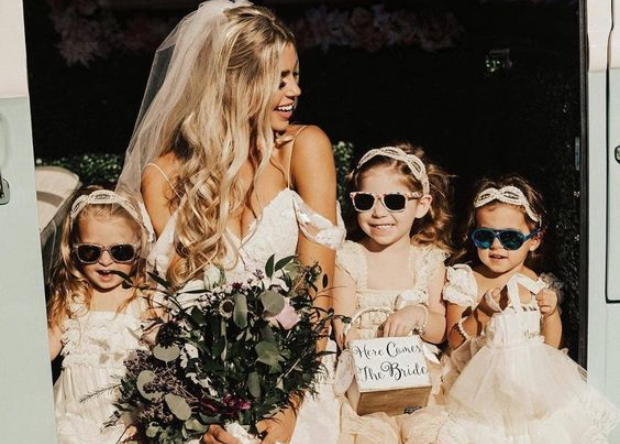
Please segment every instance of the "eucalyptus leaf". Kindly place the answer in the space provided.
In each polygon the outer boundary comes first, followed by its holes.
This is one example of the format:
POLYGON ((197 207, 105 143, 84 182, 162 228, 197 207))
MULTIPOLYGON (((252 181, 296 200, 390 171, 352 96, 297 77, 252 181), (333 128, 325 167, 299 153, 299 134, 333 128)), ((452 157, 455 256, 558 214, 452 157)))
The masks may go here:
POLYGON ((268 342, 271 343, 276 344, 277 342, 273 329, 270 325, 265 325, 262 329, 261 331, 263 340, 268 342))
POLYGON ((274 269, 275 255, 271 255, 273 256, 270 256, 266 264, 265 269, 265 273, 267 277, 271 279, 273 275, 274 271, 274 269))
POLYGON ((185 399, 180 396, 176 395, 172 393, 169 393, 164 396, 164 400, 173 415, 177 418, 182 421, 187 421, 191 416, 191 408, 185 399))
POLYGON ((146 430, 146 432, 145 433, 148 438, 155 438, 160 431, 161 430, 159 426, 149 426, 146 430))
POLYGON ((266 311, 269 315, 274 316, 278 315, 283 309, 285 305, 285 300, 283 295, 271 290, 267 290, 261 294, 260 299, 262 304, 266 311))
POLYGON ((253 371, 248 376, 247 383, 248 389, 250 393, 255 399, 259 399, 261 396, 261 389, 260 380, 259 376, 257 372, 253 371))
POLYGON ((203 423, 209 425, 214 424, 218 424, 222 422, 221 415, 218 414, 213 416, 209 416, 199 412, 199 416, 202 422, 203 423))
POLYGON ((288 256, 279 260, 276 264, 275 267, 275 271, 279 271, 292 261, 295 257, 293 254, 292 256, 288 256))
POLYGON ((257 361, 265 364, 271 367, 279 366, 278 363, 281 359, 277 346, 265 341, 261 341, 256 345, 255 349, 258 356, 257 361))
POLYGON ((234 323, 240 328, 244 329, 247 325, 247 318, 248 310, 246 296, 240 293, 236 293, 238 294, 233 295, 234 306, 233 319, 234 323))
POLYGON ((175 344, 168 347, 164 347, 160 345, 155 346, 153 349, 153 355, 158 359, 164 362, 171 362, 177 359, 180 355, 180 351, 179 347, 175 344))
POLYGON ((202 423, 196 419, 190 419, 185 422, 185 428, 190 431, 198 433, 205 433, 208 429, 208 425, 202 423))
POLYGON ((294 261, 290 262, 284 266, 284 270, 288 273, 289 276, 292 281, 296 281, 300 275, 301 271, 300 266, 298 262, 294 261))
POLYGON ((163 392, 146 392, 144 388, 145 385, 151 382, 156 378, 156 374, 150 370, 143 370, 138 376, 136 381, 136 385, 142 397, 148 400, 156 400, 160 398, 163 394, 163 392))
POLYGON ((199 308, 195 307, 192 311, 191 313, 191 317, 196 324, 196 325, 200 326, 202 325, 206 325, 206 318, 204 314, 199 308))

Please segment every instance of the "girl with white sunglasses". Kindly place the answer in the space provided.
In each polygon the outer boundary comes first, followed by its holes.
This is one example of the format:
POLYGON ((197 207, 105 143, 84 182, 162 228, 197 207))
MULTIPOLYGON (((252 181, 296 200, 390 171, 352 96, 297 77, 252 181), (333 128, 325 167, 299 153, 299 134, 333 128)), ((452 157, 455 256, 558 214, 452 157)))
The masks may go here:
POLYGON ((417 444, 449 444, 476 443, 512 444, 517 443, 540 444, 607 443, 609 433, 618 421, 618 410, 586 384, 584 370, 559 350, 562 334, 557 281, 552 278, 538 275, 531 267, 540 247, 547 218, 540 193, 521 176, 509 176, 498 180, 483 179, 478 185, 470 211, 465 250, 461 257, 473 261, 448 268, 443 296, 447 303, 447 334, 452 353, 445 367, 446 408, 440 413, 426 411, 434 420, 424 423, 424 411, 415 415, 419 424, 417 444), (428 424, 441 424, 437 434, 431 439, 421 439, 420 435, 430 437, 428 424))
POLYGON ((91 187, 75 200, 64 224, 59 256, 51 281, 51 296, 48 306, 48 330, 51 361, 61 354, 63 358, 61 373, 54 386, 58 444, 99 444, 120 442, 126 428, 121 420, 116 426, 104 427, 115 410, 113 404, 117 397, 118 378, 125 372, 124 361, 130 352, 141 347, 142 330, 141 325, 148 306, 135 287, 126 288, 122 274, 128 276, 136 283, 142 282, 145 274, 145 251, 147 236, 139 208, 128 198, 108 190, 91 187))
MULTIPOLYGON (((445 338, 445 311, 441 296, 445 272, 444 261, 450 252, 451 214, 449 208, 449 176, 437 166, 429 162, 422 150, 403 143, 399 146, 374 149, 365 154, 347 180, 353 211, 348 232, 349 239, 335 257, 337 265, 334 282, 334 309, 336 314, 350 317, 357 311, 366 308, 388 308, 394 312, 386 319, 375 312, 361 315, 359 324, 350 329, 346 336, 346 341, 356 338, 407 336, 412 333, 418 333, 430 349, 437 353, 439 349, 429 344, 440 344, 445 338)), ((402 442, 402 421, 406 415, 391 417, 382 412, 359 417, 344 399, 340 443, 398 444, 402 442)), ((433 382, 432 402, 436 402, 440 391, 440 362, 435 358, 436 363, 431 363, 431 378, 433 382)), ((334 324, 337 342, 341 348, 345 346, 342 321, 337 320, 334 324)))

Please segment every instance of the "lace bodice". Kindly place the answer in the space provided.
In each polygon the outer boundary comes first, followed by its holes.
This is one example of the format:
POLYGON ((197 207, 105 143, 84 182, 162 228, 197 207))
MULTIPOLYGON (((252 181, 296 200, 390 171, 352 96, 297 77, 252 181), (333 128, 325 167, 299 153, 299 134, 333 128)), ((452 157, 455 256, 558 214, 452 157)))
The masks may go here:
POLYGON ((84 305, 73 304, 72 309, 76 316, 65 320, 62 341, 63 369, 85 367, 124 370, 123 361, 131 351, 141 347, 142 325, 141 315, 143 308, 140 300, 136 300, 127 307, 126 311, 121 313, 102 311, 87 311, 84 305))
MULTIPOLYGON (((490 346, 504 346, 513 345, 520 341, 535 338, 540 336, 541 315, 534 296, 544 288, 550 288, 557 292, 559 298, 562 284, 551 274, 543 274, 535 281, 521 274, 517 274, 510 279, 507 285, 508 289, 509 304, 502 312, 495 314, 487 324, 483 333, 485 343, 490 346), (520 303, 518 286, 523 286, 533 295, 528 303, 520 303)), ((444 288, 444 300, 461 306, 472 307, 478 303, 480 296, 473 270, 467 264, 458 264, 447 269, 447 282, 444 288)), ((478 343, 477 347, 483 345, 478 343)))
POLYGON ((229 231, 228 236, 232 245, 231 251, 238 251, 239 259, 235 265, 233 256, 229 258, 229 264, 234 264, 232 268, 226 266, 228 281, 242 278, 244 274, 259 269, 263 270, 268 258, 275 254, 276 260, 296 253, 300 231, 310 240, 333 249, 337 249, 344 239, 344 225, 338 212, 339 223, 336 227, 327 219, 310 209, 293 189, 285 188, 263 208, 262 218, 254 220, 247 235, 240 239, 229 231))
MULTIPOLYGON (((242 279, 244 275, 257 269, 263 269, 268 259, 273 255, 278 259, 295 254, 300 232, 310 240, 333 249, 338 248, 343 241, 345 233, 344 224, 338 210, 338 224, 334 225, 329 220, 312 210, 294 190, 285 187, 263 209, 262 216, 253 222, 248 233, 241 240, 227 229, 227 237, 230 247, 224 266, 228 281, 242 279)), ((160 274, 165 273, 172 255, 176 221, 175 213, 168 222, 151 253, 148 260, 152 270, 157 269, 160 274)))
POLYGON ((116 426, 103 427, 115 410, 114 403, 118 400, 119 390, 119 378, 125 373, 124 360, 136 349, 144 347, 140 340, 142 335, 141 316, 145 306, 141 298, 131 302, 123 313, 99 311, 88 311, 83 304, 74 304, 70 307, 77 316, 64 321, 62 371, 54 386, 55 411, 57 428, 57 443, 62 444, 110 444, 120 442, 126 426, 132 420, 124 416, 116 426))
MULTIPOLYGON (((428 305, 428 289, 429 281, 433 274, 443 263, 447 256, 444 251, 433 247, 424 247, 412 245, 410 249, 409 265, 413 278, 413 287, 400 290, 393 290, 371 289, 367 287, 368 273, 368 266, 364 246, 351 241, 346 241, 343 246, 336 254, 336 263, 338 267, 349 274, 355 282, 356 290, 355 311, 370 307, 388 308, 394 311, 406 305, 422 304, 428 305)), ((374 337, 378 326, 382 324, 386 318, 385 313, 373 312, 361 316, 358 328, 362 337, 374 337)))

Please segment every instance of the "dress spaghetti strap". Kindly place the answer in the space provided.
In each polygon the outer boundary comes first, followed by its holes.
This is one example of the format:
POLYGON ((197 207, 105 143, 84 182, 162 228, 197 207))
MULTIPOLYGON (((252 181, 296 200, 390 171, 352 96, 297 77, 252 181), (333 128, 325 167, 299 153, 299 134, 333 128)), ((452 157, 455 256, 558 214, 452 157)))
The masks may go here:
POLYGON ((176 192, 174 187, 172 183, 167 175, 160 166, 155 163, 151 162, 150 162, 145 165, 144 169, 145 169, 150 166, 151 167, 155 168, 164 178, 172 190, 176 192))

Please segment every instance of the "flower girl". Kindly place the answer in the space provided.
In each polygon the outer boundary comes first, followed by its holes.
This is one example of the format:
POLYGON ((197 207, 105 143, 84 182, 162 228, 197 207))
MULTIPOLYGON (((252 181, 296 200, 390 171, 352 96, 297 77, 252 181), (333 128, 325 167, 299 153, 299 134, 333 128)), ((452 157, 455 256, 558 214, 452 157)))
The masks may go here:
POLYGON ((480 182, 469 216, 470 253, 474 260, 471 265, 460 264, 448 269, 444 297, 447 302, 448 339, 452 350, 452 361, 461 372, 448 392, 443 424, 440 428, 436 442, 443 444, 548 444, 607 443, 609 433, 618 420, 618 410, 586 384, 584 371, 559 349, 562 331, 557 291, 552 290, 554 284, 538 275, 528 266, 539 250, 547 221, 540 194, 520 176, 509 176, 497 181, 485 180, 480 182))
MULTIPOLYGON (((345 339, 342 322, 335 321, 335 334, 340 347, 355 337, 370 338, 379 335, 388 337, 406 336, 413 332, 419 333, 425 342, 439 344, 443 341, 445 329, 445 312, 441 297, 445 273, 444 261, 450 250, 450 217, 448 197, 448 176, 437 166, 428 162, 423 152, 408 145, 370 150, 364 155, 349 178, 350 195, 356 216, 348 236, 355 241, 347 241, 336 257, 337 267, 334 282, 334 309, 336 315, 352 316, 356 311, 368 307, 388 308, 394 312, 388 317, 375 313, 366 313, 359 318, 360 324, 350 329, 345 339)), ((340 443, 396 444, 401 442, 401 417, 390 417, 383 412, 359 417, 345 399, 342 410, 342 431, 340 443)), ((438 397, 440 372, 437 357, 429 354, 436 362, 431 368, 434 398, 438 397)))
POLYGON ((85 443, 110 444, 118 442, 126 427, 120 424, 104 428, 114 410, 113 403, 117 395, 112 388, 119 381, 115 377, 124 373, 123 362, 130 352, 140 346, 142 317, 146 310, 146 305, 135 289, 123 287, 123 278, 114 272, 122 272, 138 282, 144 274, 144 255, 147 239, 138 208, 127 198, 108 190, 98 189, 80 196, 75 200, 65 223, 61 243, 60 257, 51 282, 51 296, 48 309, 48 328, 51 360, 59 354, 63 355, 62 371, 54 387, 56 419, 59 444, 81 444, 85 443))

